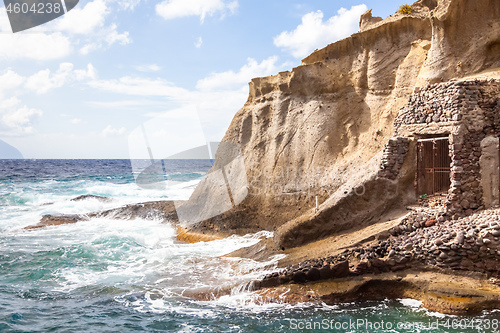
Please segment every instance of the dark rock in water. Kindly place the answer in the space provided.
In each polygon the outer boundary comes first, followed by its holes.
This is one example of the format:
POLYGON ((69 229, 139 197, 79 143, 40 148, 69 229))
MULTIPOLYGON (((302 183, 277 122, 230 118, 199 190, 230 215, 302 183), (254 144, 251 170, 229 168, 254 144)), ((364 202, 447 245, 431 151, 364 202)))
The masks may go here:
POLYGON ((154 219, 172 222, 177 222, 178 218, 175 206, 173 201, 158 201, 154 202, 150 202, 130 205, 96 213, 92 217, 120 219, 125 220, 135 219, 140 218, 149 220, 154 219))
POLYGON ((321 278, 319 269, 315 268, 311 268, 306 274, 307 280, 312 281, 317 281, 321 278))
MULTIPOLYGON (((157 201, 155 202, 151 202, 129 205, 113 209, 82 215, 47 215, 43 216, 39 223, 25 228, 27 230, 36 229, 54 225, 70 224, 82 221, 87 221, 93 218, 107 218, 124 220, 128 220, 140 218, 145 219, 155 219, 174 223, 179 222, 173 201, 157 201)), ((107 200, 112 200, 108 198, 101 197, 107 200)))
POLYGON ((292 277, 292 281, 296 282, 297 283, 302 283, 306 282, 307 278, 306 279, 306 274, 302 271, 298 271, 294 273, 292 277))
POLYGON ((104 202, 108 202, 113 200, 111 199, 106 197, 94 195, 82 195, 80 196, 79 196, 70 200, 71 201, 81 201, 85 200, 94 199, 104 202))
POLYGON ((36 229, 42 228, 50 226, 54 226, 66 224, 71 224, 76 223, 82 221, 86 221, 90 219, 86 216, 82 215, 44 215, 38 224, 31 226, 26 227, 27 230, 36 229))

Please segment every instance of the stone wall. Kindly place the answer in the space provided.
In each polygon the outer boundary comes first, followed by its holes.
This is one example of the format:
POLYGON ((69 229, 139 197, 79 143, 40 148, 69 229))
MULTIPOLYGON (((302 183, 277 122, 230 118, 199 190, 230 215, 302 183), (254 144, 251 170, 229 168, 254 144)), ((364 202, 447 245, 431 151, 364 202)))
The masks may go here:
POLYGON ((456 270, 460 270, 482 272, 495 277, 500 277, 500 263, 499 259, 500 251, 500 210, 486 210, 458 220, 436 223, 433 215, 428 212, 415 212, 406 219, 397 229, 399 237, 388 241, 390 250, 388 257, 393 258, 396 262, 408 257, 423 264, 456 270), (428 220, 419 227, 408 229, 409 224, 417 218, 428 220), (407 228, 403 228, 405 223, 407 228))
MULTIPOLYGON (((485 184, 482 180, 482 176, 486 170, 481 170, 481 160, 483 153, 482 142, 487 136, 496 137, 500 134, 500 120, 499 116, 500 108, 500 83, 496 81, 471 81, 464 85, 461 98, 463 107, 460 111, 463 119, 457 131, 451 135, 450 152, 452 159, 452 181, 448 198, 449 212, 456 217, 460 216, 469 215, 475 210, 485 209, 485 204, 483 188, 485 184)), ((490 199, 488 206, 494 206, 490 199)))
MULTIPOLYGON (((410 97, 408 105, 401 109, 395 121, 395 136, 399 137, 404 136, 425 137, 425 135, 450 135, 451 176, 451 184, 448 195, 447 206, 450 216, 457 218, 461 216, 469 215, 475 210, 484 209, 483 190, 485 183, 481 181, 482 175, 480 161, 483 151, 480 143, 488 136, 498 137, 500 133, 500 81, 491 79, 489 80, 455 81, 430 85, 424 88, 416 88, 415 93, 410 97)), ((398 156, 387 158, 388 162, 398 156)), ((487 206, 494 206, 489 200, 487 206)), ((392 177, 386 173, 381 174, 387 177, 392 177)), ((490 150, 487 154, 491 155, 490 150)))
POLYGON ((327 257, 304 261, 298 265, 289 266, 278 272, 265 276, 263 280, 254 282, 253 289, 277 286, 282 284, 311 282, 335 278, 392 271, 398 271, 425 266, 429 269, 435 268, 478 272, 483 273, 488 277, 500 278, 500 210, 486 210, 455 221, 447 221, 439 218, 443 212, 436 208, 431 210, 421 209, 414 210, 402 220, 401 224, 388 231, 395 237, 384 238, 367 245, 348 249, 340 254, 327 257))
POLYGON ((481 186, 483 190, 483 200, 485 208, 498 207, 500 200, 500 176, 499 169, 500 165, 499 146, 499 138, 491 135, 485 138, 481 143, 481 156, 479 161, 481 172, 481 186))
MULTIPOLYGON (((486 102, 481 91, 489 91, 496 87, 497 93, 499 82, 494 80, 488 80, 480 81, 476 80, 474 81, 453 81, 430 85, 424 88, 416 88, 407 105, 401 109, 395 121, 395 126, 396 130, 403 125, 441 123, 455 121, 460 121, 465 117, 469 126, 480 125, 484 122, 483 107, 487 106, 494 109, 496 102, 492 95, 486 102)), ((493 112, 488 109, 488 113, 493 112)))
POLYGON ((450 143, 450 151, 452 159, 451 167, 452 171, 451 176, 452 180, 448 195, 448 210, 455 218, 466 215, 470 215, 475 210, 480 209, 484 209, 482 197, 482 189, 480 185, 481 176, 480 169, 479 160, 481 156, 481 142, 486 135, 482 132, 473 132, 463 135, 452 135, 452 139, 450 143))
POLYGON ((409 149, 410 139, 408 138, 399 137, 397 138, 393 138, 389 140, 384 149, 383 157, 382 162, 381 169, 379 173, 379 177, 386 178, 391 180, 395 180, 398 176, 404 161, 404 159, 409 149))

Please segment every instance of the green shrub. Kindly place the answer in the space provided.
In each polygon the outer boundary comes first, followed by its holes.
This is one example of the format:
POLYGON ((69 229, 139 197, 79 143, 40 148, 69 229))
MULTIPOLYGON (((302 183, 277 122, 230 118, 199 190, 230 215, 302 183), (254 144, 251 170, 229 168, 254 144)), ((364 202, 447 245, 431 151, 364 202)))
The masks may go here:
POLYGON ((413 11, 413 7, 411 5, 406 4, 402 5, 399 9, 398 12, 404 14, 409 14, 413 11))

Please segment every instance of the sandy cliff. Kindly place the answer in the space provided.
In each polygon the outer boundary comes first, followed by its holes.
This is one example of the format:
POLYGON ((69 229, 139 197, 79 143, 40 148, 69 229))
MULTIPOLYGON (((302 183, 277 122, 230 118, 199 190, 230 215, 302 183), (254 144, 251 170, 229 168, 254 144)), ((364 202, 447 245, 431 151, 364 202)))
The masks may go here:
MULTIPOLYGON (((223 140, 241 147, 249 185, 249 194, 243 202, 224 214, 204 221, 191 228, 197 230, 223 232, 244 232, 263 229, 276 230, 275 242, 277 247, 286 248, 308 243, 346 229, 358 228, 379 221, 384 214, 415 200, 413 185, 414 170, 411 163, 405 162, 398 182, 377 179, 377 174, 381 158, 381 152, 394 131, 393 122, 399 109, 407 103, 408 98, 415 88, 438 82, 477 74, 500 66, 500 2, 496 0, 426 0, 415 3, 413 14, 407 15, 398 13, 383 20, 373 18, 369 12, 360 19, 361 32, 316 51, 302 61, 302 65, 288 72, 251 80, 248 100, 235 116, 223 140), (320 210, 315 210, 317 196, 320 210)), ((193 194, 194 198, 207 190, 201 186, 193 194)))

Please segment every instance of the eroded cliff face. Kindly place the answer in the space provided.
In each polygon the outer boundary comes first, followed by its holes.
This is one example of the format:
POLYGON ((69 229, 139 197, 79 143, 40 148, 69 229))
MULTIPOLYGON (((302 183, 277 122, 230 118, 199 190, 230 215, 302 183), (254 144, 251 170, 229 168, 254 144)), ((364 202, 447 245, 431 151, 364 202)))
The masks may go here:
MULTIPOLYGON (((252 79, 248 101, 235 116, 223 140, 238 145, 241 149, 249 185, 249 194, 243 202, 231 210, 196 225, 195 229, 232 232, 245 232, 263 229, 278 230, 278 235, 289 225, 334 218, 339 213, 339 227, 335 231, 353 227, 353 217, 360 224, 373 223, 386 211, 414 200, 411 166, 403 168, 403 176, 409 180, 398 185, 386 181, 381 185, 373 182, 377 174, 383 148, 394 131, 393 122, 399 109, 404 106, 415 87, 477 73, 500 65, 500 2, 496 0, 423 0, 414 4, 415 11, 410 15, 396 14, 382 21, 377 20, 361 21, 362 31, 315 52, 302 61, 302 65, 289 72, 283 72, 271 77, 252 79), (361 191, 372 191, 365 196, 356 194, 361 191), (347 207, 340 214, 339 203, 347 207), (366 209, 373 204, 377 212, 366 209), (386 188, 391 190, 390 196, 384 192, 386 188), (317 197, 320 210, 315 209, 317 197)), ((304 242, 327 236, 334 229, 307 236, 304 242)), ((193 194, 194 198, 207 190, 201 186, 193 194)))
POLYGON ((477 1, 459 0, 439 0, 431 13, 432 31, 432 42, 427 59, 422 68, 418 81, 420 86, 430 83, 444 82, 454 78, 460 78, 494 68, 497 70, 500 65, 500 2, 496 0, 481 0, 477 1))

